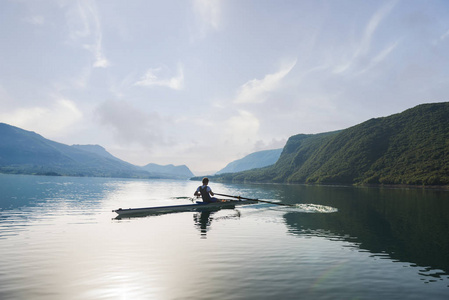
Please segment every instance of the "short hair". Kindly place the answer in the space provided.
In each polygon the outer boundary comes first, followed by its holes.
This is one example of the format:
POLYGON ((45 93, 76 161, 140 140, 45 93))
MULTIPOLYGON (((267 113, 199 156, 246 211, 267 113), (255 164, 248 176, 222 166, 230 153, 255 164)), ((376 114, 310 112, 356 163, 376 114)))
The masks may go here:
POLYGON ((209 181, 210 180, 206 177, 205 176, 202 180, 203 185, 204 184, 207 184, 209 181))

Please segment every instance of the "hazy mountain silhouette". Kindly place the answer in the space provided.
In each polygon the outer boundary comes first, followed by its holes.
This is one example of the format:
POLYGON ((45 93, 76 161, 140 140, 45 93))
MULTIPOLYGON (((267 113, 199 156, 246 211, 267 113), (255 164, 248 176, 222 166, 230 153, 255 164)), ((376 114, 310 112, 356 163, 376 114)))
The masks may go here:
POLYGON ((182 178, 186 179, 191 177, 186 175, 186 166, 182 166, 182 172, 176 174, 172 167, 163 172, 163 167, 157 171, 147 170, 116 158, 99 145, 75 145, 71 146, 49 140, 34 132, 24 130, 4 123, 0 123, 0 173, 23 174, 48 175, 84 176, 139 178, 182 178))
POLYGON ((152 163, 151 163, 142 167, 142 169, 147 171, 151 173, 164 174, 168 176, 179 178, 190 178, 194 176, 194 175, 186 165, 174 166, 173 164, 165 165, 160 165, 152 163))
POLYGON ((279 158, 283 149, 265 150, 252 153, 240 159, 234 161, 230 163, 224 168, 217 172, 216 174, 233 173, 252 169, 259 168, 275 164, 279 158))

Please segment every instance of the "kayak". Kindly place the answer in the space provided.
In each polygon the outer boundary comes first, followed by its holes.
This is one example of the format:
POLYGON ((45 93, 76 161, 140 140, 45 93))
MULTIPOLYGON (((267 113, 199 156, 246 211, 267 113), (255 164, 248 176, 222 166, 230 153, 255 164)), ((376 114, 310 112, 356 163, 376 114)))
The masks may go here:
POLYGON ((192 211, 214 210, 218 209, 233 208, 237 205, 255 204, 259 202, 256 200, 220 200, 217 202, 207 203, 199 201, 195 203, 191 204, 168 206, 153 207, 141 208, 134 208, 124 209, 120 208, 112 211, 116 213, 120 216, 125 216, 144 215, 175 212, 192 211))

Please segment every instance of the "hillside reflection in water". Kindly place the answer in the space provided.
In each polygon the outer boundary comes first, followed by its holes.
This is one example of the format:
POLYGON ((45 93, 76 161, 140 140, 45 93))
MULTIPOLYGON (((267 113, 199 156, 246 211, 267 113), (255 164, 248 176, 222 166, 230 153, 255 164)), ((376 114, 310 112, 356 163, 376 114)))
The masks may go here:
MULTIPOLYGON (((436 277, 449 274, 449 220, 448 216, 449 208, 448 192, 436 190, 401 189, 357 188, 322 188, 314 190, 315 199, 319 199, 320 204, 333 205, 340 211, 336 214, 310 214, 288 213, 284 215, 289 232, 296 235, 322 236, 331 239, 345 240, 353 243, 359 248, 380 256, 388 255, 391 259, 403 262, 409 262, 425 268, 423 274, 436 277)), ((306 190, 310 187, 290 187, 300 190, 306 190)))

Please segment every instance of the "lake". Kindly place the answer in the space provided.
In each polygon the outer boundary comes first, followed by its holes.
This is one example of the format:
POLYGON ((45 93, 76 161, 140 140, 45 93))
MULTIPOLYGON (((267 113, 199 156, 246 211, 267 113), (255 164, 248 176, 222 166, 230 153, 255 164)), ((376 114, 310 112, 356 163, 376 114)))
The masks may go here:
POLYGON ((185 181, 0 175, 0 299, 259 299, 449 299, 449 191, 439 190, 292 185, 245 185, 210 183, 214 192, 297 205, 288 207, 263 203, 210 212, 186 212, 117 220, 113 209, 121 208, 187 204, 200 182, 185 181))

